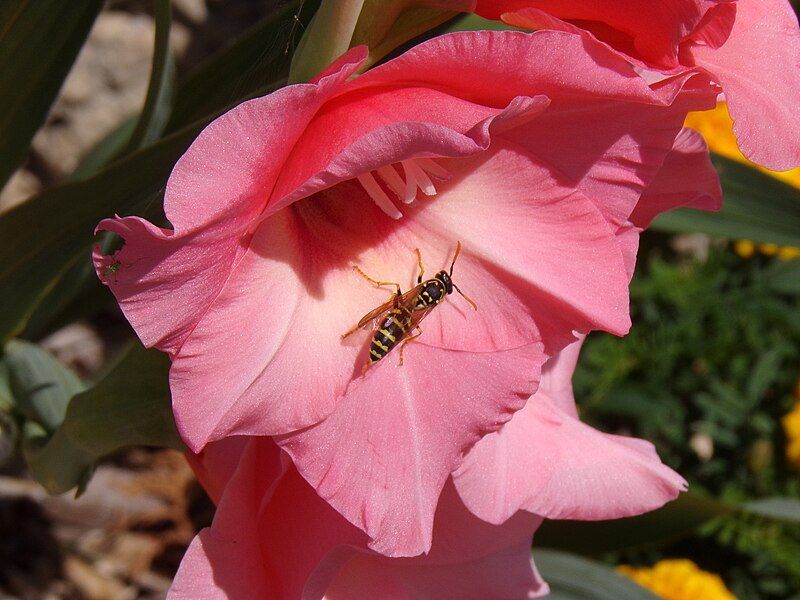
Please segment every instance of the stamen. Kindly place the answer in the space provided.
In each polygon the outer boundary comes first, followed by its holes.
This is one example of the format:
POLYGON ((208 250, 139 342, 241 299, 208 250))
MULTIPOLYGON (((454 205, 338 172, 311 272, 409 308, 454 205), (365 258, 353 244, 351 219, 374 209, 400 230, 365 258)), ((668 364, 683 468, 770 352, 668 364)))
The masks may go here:
POLYGON ((436 188, 426 172, 414 161, 403 161, 404 168, 408 162, 408 164, 418 187, 420 188, 425 195, 432 196, 436 194, 436 188))
POLYGON ((437 178, 445 181, 451 178, 450 172, 440 165, 431 159, 423 157, 416 159, 416 163, 427 172, 437 178))
MULTIPOLYGON (((437 190, 429 174, 441 180, 446 180, 450 178, 450 173, 440 165, 429 158, 415 158, 401 161, 402 175, 397 165, 387 165, 376 168, 375 172, 382 183, 404 203, 409 204, 416 200, 417 191, 421 190, 426 196, 433 196, 437 194, 437 190)), ((356 177, 374 202, 389 216, 398 220, 402 215, 373 173, 369 172, 356 177)))
POLYGON ((413 202, 416 197, 417 187, 417 183, 414 175, 413 162, 409 160, 401 161, 406 179, 405 193, 401 198, 404 203, 409 204, 413 202))
POLYGON ((400 219, 403 215, 391 201, 387 195, 380 186, 370 172, 360 174, 357 178, 366 191, 376 204, 388 216, 394 219, 400 219))
POLYGON ((377 168, 377 172, 392 192, 396 194, 398 198, 404 198, 406 183, 391 164, 377 168))

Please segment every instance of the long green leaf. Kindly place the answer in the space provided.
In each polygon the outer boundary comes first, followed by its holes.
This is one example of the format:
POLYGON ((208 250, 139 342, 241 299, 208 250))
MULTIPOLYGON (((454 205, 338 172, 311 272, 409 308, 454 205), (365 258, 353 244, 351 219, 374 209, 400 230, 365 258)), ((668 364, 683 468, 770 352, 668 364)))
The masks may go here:
POLYGON ((71 266, 86 259, 94 227, 100 219, 115 214, 129 214, 139 211, 152 196, 162 190, 172 166, 202 128, 221 109, 259 91, 268 91, 268 81, 273 81, 273 89, 287 72, 290 56, 285 51, 297 24, 294 18, 301 2, 297 1, 258 25, 189 78, 177 97, 170 130, 190 116, 201 115, 199 119, 154 144, 118 160, 92 177, 47 190, 0 216, 0 342, 20 332, 38 304, 71 266), (258 75, 258 82, 241 74, 250 59, 254 61, 252 74, 258 75), (267 79, 267 73, 272 73, 276 79, 267 79))
POLYGON ((771 497, 748 502, 742 505, 741 509, 746 512, 776 520, 795 522, 800 522, 800 500, 795 498, 779 497, 771 497))
POLYGON ((133 151, 158 139, 166 126, 170 116, 174 94, 175 74, 175 67, 169 45, 169 38, 171 22, 171 7, 170 0, 155 0, 155 21, 156 25, 153 57, 149 83, 144 105, 135 128, 128 143, 127 151, 133 151))
POLYGON ((796 246, 800 246, 800 190, 778 180, 754 168, 720 156, 712 156, 720 176, 723 190, 723 207, 718 213, 712 213, 689 209, 679 209, 659 216, 650 227, 672 232, 697 232, 735 239, 749 239, 757 242, 796 246))
POLYGON ((508 25, 499 20, 493 20, 485 19, 475 14, 465 14, 454 19, 446 28, 447 32, 492 30, 503 31, 507 30, 516 31, 522 31, 521 29, 508 25))
POLYGON ((8 413, 12 411, 14 404, 13 395, 11 389, 10 370, 4 358, 0 357, 0 413, 4 412, 8 413))
POLYGON ((63 423, 48 440, 42 435, 37 445, 35 436, 27 435, 35 440, 24 448, 29 467, 36 478, 51 494, 63 493, 86 482, 98 460, 125 447, 141 445, 183 449, 172 416, 168 384, 169 358, 155 350, 147 351, 137 343, 126 351, 122 359, 93 387, 73 397, 69 403, 63 423))
POLYGON ((657 600, 657 596, 616 572, 604 564, 567 553, 536 548, 533 553, 536 566, 551 589, 551 594, 546 597, 552 600, 657 600))
POLYGON ((15 3, 5 0, 0 16, 0 107, 0 188, 26 156, 31 139, 43 122, 95 19, 103 4, 102 0, 21 0, 15 3))
POLYGON ((169 133, 208 115, 217 113, 246 99, 265 92, 287 78, 293 51, 303 31, 320 4, 320 0, 292 0, 242 34, 228 46, 194 70, 179 85, 170 122, 166 128, 169 133))
POLYGON ((84 179, 98 172, 114 159, 122 154, 128 143, 140 119, 135 115, 126 119, 114 128, 83 156, 75 169, 69 176, 70 181, 84 179))
POLYGON ((734 509, 720 502, 691 493, 684 493, 676 500, 655 511, 640 516, 606 521, 589 522, 583 521, 545 521, 536 535, 536 545, 590 555, 593 555, 676 539, 690 534, 701 525, 717 517, 731 513, 734 509))
POLYGON ((27 202, 15 207, 0 217, 0 340, 7 339, 21 329, 39 301, 56 282, 64 271, 79 260, 86 259, 85 251, 91 239, 94 227, 100 219, 118 213, 127 213, 142 209, 147 198, 161 189, 174 163, 200 130, 202 123, 187 128, 127 157, 87 180, 68 183, 45 191, 27 202))

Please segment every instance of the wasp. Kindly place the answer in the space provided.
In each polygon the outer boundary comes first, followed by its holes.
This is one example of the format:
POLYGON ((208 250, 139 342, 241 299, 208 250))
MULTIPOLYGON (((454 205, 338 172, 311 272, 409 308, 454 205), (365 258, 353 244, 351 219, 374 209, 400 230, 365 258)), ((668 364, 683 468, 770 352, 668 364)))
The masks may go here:
POLYGON ((360 329, 365 329, 377 322, 381 325, 373 332, 368 359, 362 370, 362 376, 370 366, 383 358, 396 346, 400 344, 399 366, 403 364, 403 352, 406 345, 421 335, 422 331, 419 326, 423 319, 450 294, 455 290, 477 311, 477 304, 464 294, 452 280, 454 265, 461 251, 461 243, 457 242, 456 248, 449 272, 445 270, 440 271, 431 279, 423 280, 424 270, 420 249, 415 249, 419 271, 416 286, 403 293, 400 284, 372 279, 356 266, 352 268, 364 278, 378 287, 394 286, 396 291, 392 298, 365 315, 354 328, 342 335, 342 340, 360 329))

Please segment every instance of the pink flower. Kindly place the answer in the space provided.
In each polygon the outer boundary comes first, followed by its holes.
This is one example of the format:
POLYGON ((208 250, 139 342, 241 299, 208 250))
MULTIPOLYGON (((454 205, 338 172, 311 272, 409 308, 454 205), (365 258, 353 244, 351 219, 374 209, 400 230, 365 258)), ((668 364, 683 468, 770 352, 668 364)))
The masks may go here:
POLYGON ((588 0, 477 0, 476 12, 488 18, 499 19, 518 27, 537 29, 553 29, 580 33, 613 48, 641 67, 672 74, 691 69, 707 72, 723 89, 734 124, 734 131, 744 154, 754 161, 776 170, 785 170, 800 164, 800 125, 796 116, 800 111, 800 31, 794 11, 788 0, 610 0, 603 2, 588 0))
POLYGON ((579 421, 571 381, 583 339, 568 347, 548 362, 543 371, 539 391, 498 431, 487 435, 474 446, 453 476, 457 490, 471 512, 489 523, 501 524, 521 509, 551 519, 602 520, 642 514, 660 507, 686 489, 686 481, 661 463, 652 444, 642 440, 601 433, 579 421))
POLYGON ((470 447, 510 419, 536 389, 542 364, 582 333, 598 328, 622 335, 629 327, 627 288, 640 228, 657 211, 683 202, 717 203, 718 188, 671 185, 690 171, 696 181, 717 183, 702 144, 686 149, 692 134, 679 134, 686 112, 714 105, 704 76, 691 73, 649 86, 617 53, 568 32, 483 32, 440 36, 353 80, 365 49, 351 50, 310 84, 295 85, 240 105, 208 126, 177 164, 166 187, 165 212, 175 230, 161 229, 137 217, 104 220, 98 228, 120 234, 127 243, 114 257, 95 256, 99 273, 113 260, 120 267, 106 280, 144 343, 171 353, 170 382, 176 421, 189 448, 198 453, 207 443, 235 435, 272 435, 319 495, 370 538, 370 548, 391 556, 414 556, 431 548, 434 515, 441 490, 470 447), (480 307, 476 312, 458 295, 429 313, 418 342, 408 346, 402 368, 394 351, 359 377, 371 346, 368 332, 340 339, 365 313, 386 300, 393 290, 372 288, 351 267, 408 289, 416 280, 415 248, 419 248, 429 274, 449 267, 457 239, 464 244, 452 278, 480 307), (647 185, 662 185, 652 196, 647 185))
POLYGON ((543 515, 559 518, 584 519, 615 518, 651 510, 674 498, 686 483, 660 462, 651 445, 641 440, 603 434, 578 422, 570 383, 581 342, 576 342, 546 363, 539 391, 496 433, 488 434, 472 449, 462 467, 445 486, 437 506, 430 554, 412 558, 387 558, 367 549, 369 538, 330 507, 297 472, 286 455, 268 438, 231 438, 210 444, 201 454, 187 456, 200 480, 219 506, 212 528, 202 531, 187 550, 169 597, 173 600, 211 598, 387 598, 531 598, 548 593, 533 565, 530 554, 531 538, 543 515))
POLYGON ((373 598, 502 598, 539 597, 549 591, 534 568, 530 552, 531 537, 542 519, 528 513, 519 513, 499 527, 480 521, 465 508, 451 483, 446 485, 436 511, 433 547, 428 555, 414 558, 387 558, 367 549, 368 538, 321 499, 291 464, 287 456, 268 438, 231 438, 209 445, 201 455, 189 458, 204 485, 221 496, 212 528, 202 530, 187 550, 168 596, 171 600, 229 598, 315 599, 328 598, 368 599, 373 598), (231 470, 217 467, 220 462, 235 465, 231 470))

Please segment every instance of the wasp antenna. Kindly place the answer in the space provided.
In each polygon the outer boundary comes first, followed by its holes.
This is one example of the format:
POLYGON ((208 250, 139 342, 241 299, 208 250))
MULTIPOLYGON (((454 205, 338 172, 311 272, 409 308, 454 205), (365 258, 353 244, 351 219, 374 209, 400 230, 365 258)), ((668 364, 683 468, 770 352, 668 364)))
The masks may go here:
POLYGON ((470 297, 465 294, 454 284, 453 283, 453 287, 457 290, 460 295, 465 298, 472 307, 473 309, 477 311, 478 309, 476 304, 470 297))
POLYGON ((460 253, 461 249, 461 245, 460 241, 457 241, 457 244, 453 260, 450 269, 449 273, 452 277, 454 265, 460 253))

